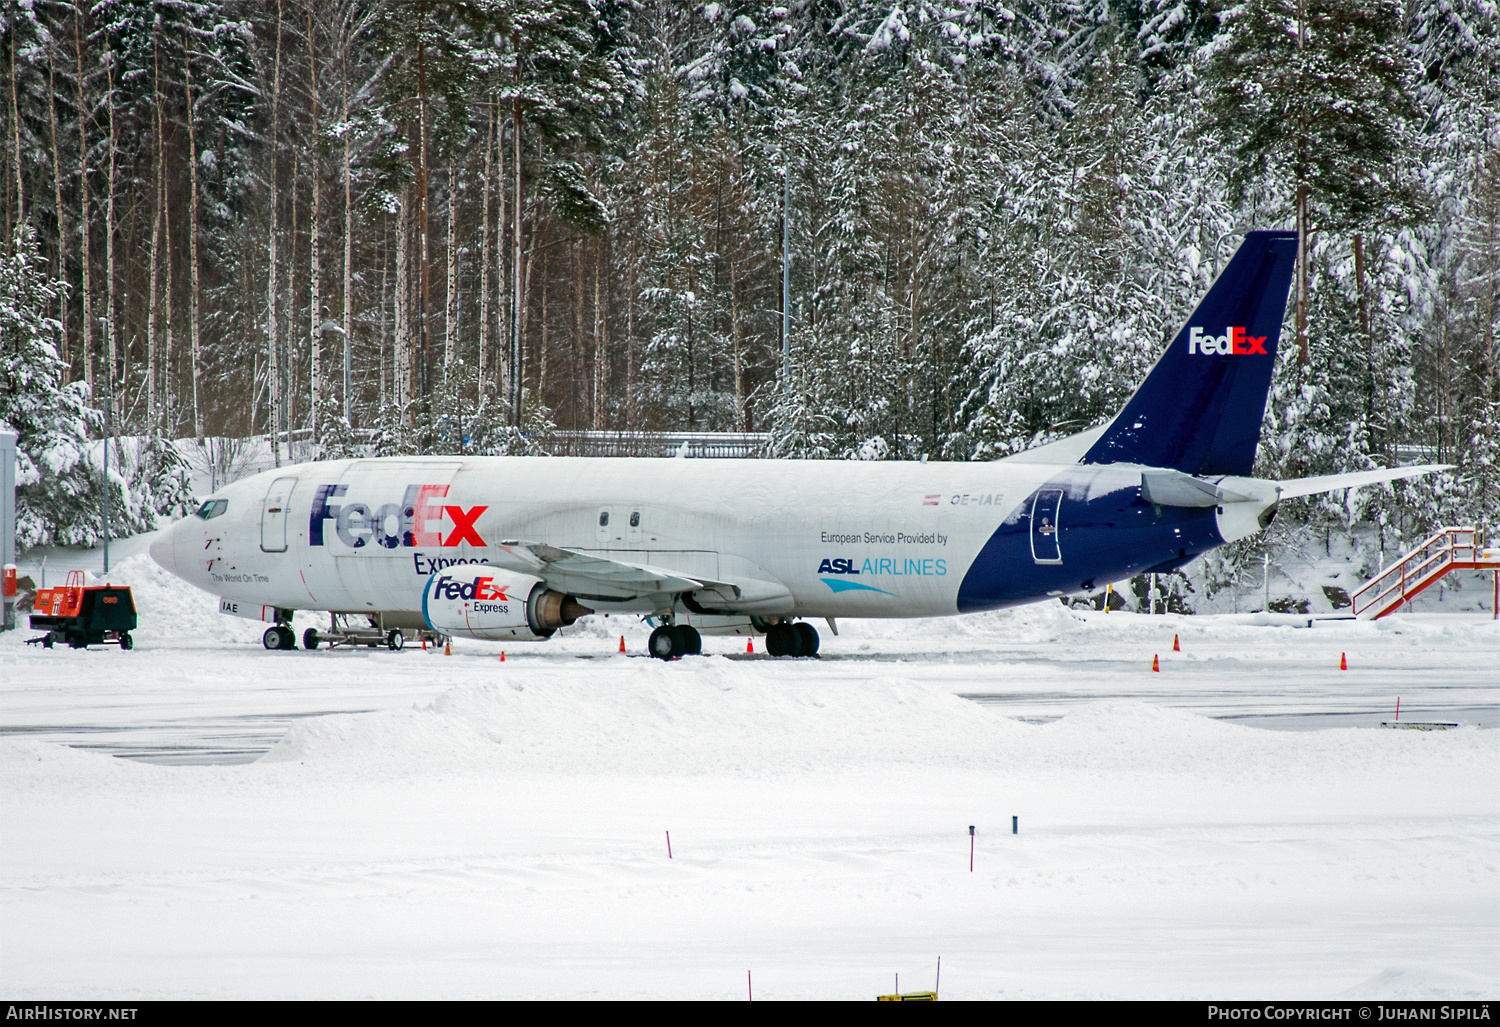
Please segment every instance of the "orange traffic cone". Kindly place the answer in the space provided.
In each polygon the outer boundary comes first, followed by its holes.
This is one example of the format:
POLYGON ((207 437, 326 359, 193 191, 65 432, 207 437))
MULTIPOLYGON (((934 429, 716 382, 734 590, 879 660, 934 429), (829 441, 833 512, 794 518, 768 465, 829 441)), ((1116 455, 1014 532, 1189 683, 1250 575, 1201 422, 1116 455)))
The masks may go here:
POLYGON ((1159 672, 1159 660, 1158 656, 1154 654, 1153 659, 1152 672, 1159 672))
POLYGON ((747 639, 747 644, 746 653, 754 653, 753 644, 753 636, 748 638, 747 639))
POLYGON ((1343 652, 1341 652, 1340 668, 1338 669, 1345 671, 1348 669, 1347 666, 1346 654, 1343 652))
POLYGON ((506 662, 506 655, 505 651, 501 651, 499 658, 499 662, 506 662))
POLYGON ((446 641, 445 640, 444 649, 444 655, 451 655, 451 643, 446 641))
POLYGON ((1174 639, 1173 650, 1181 652, 1180 644, 1178 636, 1174 634, 1174 639))
POLYGON ((622 654, 626 653, 626 648, 624 635, 622 634, 620 637, 619 647, 618 652, 622 654))
POLYGON ((427 640, 425 636, 422 639, 422 650, 425 651, 428 649, 427 640))

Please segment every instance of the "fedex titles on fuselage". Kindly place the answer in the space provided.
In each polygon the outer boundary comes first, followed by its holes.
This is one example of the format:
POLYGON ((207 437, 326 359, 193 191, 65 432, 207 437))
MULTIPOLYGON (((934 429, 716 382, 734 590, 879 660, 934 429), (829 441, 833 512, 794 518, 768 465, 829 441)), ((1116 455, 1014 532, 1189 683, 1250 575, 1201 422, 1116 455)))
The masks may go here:
POLYGON ((1193 326, 1190 330, 1188 353, 1206 356, 1213 355, 1249 355, 1254 354, 1269 355, 1264 347, 1266 336, 1255 337, 1248 336, 1244 327, 1234 326, 1227 329, 1226 334, 1219 336, 1206 334, 1201 327, 1193 326))
MULTIPOLYGON (((322 484, 315 488, 309 517, 308 544, 314 547, 324 547, 329 520, 333 522, 334 534, 340 543, 353 550, 365 549, 372 541, 385 549, 428 547, 455 548, 465 543, 482 548, 487 545, 475 526, 477 519, 489 507, 482 505, 465 508, 440 502, 448 495, 449 485, 408 484, 399 503, 387 503, 377 506, 361 502, 330 502, 345 497, 348 487, 344 484, 322 484)), ((422 559, 422 554, 413 554, 417 573, 429 574, 452 564, 471 561, 437 558, 422 559)))

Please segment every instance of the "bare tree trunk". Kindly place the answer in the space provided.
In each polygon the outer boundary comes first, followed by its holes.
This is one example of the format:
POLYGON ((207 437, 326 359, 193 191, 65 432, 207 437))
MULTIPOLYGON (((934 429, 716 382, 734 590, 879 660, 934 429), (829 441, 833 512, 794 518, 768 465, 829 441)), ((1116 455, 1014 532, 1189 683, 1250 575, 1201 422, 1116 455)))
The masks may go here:
POLYGON ((195 131, 196 119, 192 96, 190 49, 190 37, 186 22, 184 22, 184 66, 189 146, 190 194, 190 219, 189 224, 190 258, 190 334, 193 422, 193 435, 201 442, 204 434, 200 396, 201 377, 200 366, 200 294, 198 248, 198 189, 196 137, 195 131))
MULTIPOLYGON (((523 207, 522 136, 523 126, 521 102, 518 91, 512 102, 513 172, 514 180, 512 280, 512 319, 513 417, 518 426, 522 421, 524 358, 523 350, 525 294, 522 288, 522 264, 523 252, 522 237, 523 207)), ((520 88, 520 33, 513 33, 512 45, 517 57, 514 83, 520 88)), ((542 402, 542 386, 539 380, 537 402, 542 402)), ((544 298, 545 294, 545 272, 544 268, 544 298)))
POLYGON ((268 360, 267 374, 268 426, 274 466, 280 467, 280 450, 278 432, 280 417, 280 369, 278 355, 277 295, 278 273, 277 257, 278 223, 277 155, 279 135, 279 102, 281 45, 283 4, 278 0, 277 9, 276 46, 273 79, 270 186, 270 217, 268 237, 267 298, 266 325, 268 360))
POLYGON ((175 433, 175 392, 172 373, 174 352, 173 291, 170 196, 166 175, 162 110, 163 103, 160 90, 159 37, 153 33, 154 80, 158 110, 158 174, 160 190, 164 259, 164 335, 160 376, 162 395, 159 418, 153 420, 152 431, 159 430, 164 419, 169 436, 175 433))
POLYGON ((16 194, 17 200, 16 208, 17 214, 15 223, 18 227, 25 222, 23 169, 20 133, 20 121, 18 99, 18 87, 16 71, 16 38, 18 34, 13 24, 10 34, 11 50, 10 56, 11 60, 12 125, 13 131, 16 194))
MULTIPOLYGON (((60 161, 59 133, 56 109, 54 59, 53 48, 49 45, 48 52, 49 110, 50 138, 53 156, 55 205, 58 242, 56 276, 59 281, 67 281, 66 249, 66 230, 61 186, 62 172, 60 161)), ((59 351, 59 355, 64 364, 64 383, 71 381, 73 373, 68 331, 68 290, 61 287, 58 291, 58 320, 62 327, 59 351)))
POLYGON ((116 229, 115 205, 118 137, 115 116, 113 77, 114 54, 112 50, 107 55, 107 102, 109 126, 109 161, 107 177, 106 228, 106 322, 108 367, 107 374, 109 401, 117 424, 122 408, 116 383, 123 385, 125 380, 124 368, 116 365, 119 334, 117 322, 115 245, 116 229))
MULTIPOLYGON (((347 367, 353 342, 352 331, 352 250, 353 226, 351 158, 349 120, 348 73, 348 41, 346 33, 342 39, 341 59, 342 77, 343 171, 344 201, 344 241, 342 298, 343 306, 343 350, 347 367)), ((383 338, 381 344, 381 375, 380 398, 382 407, 386 399, 384 369, 385 354, 383 338)), ((381 317, 383 330, 386 277, 386 258, 388 254, 383 251, 381 317)), ((352 398, 345 390, 341 390, 346 418, 352 422, 353 407, 352 398)))
POLYGON ((294 445, 292 431, 296 423, 297 379, 296 364, 298 353, 295 341, 299 333, 296 314, 297 296, 296 276, 297 268, 296 247, 298 239, 298 187, 301 170, 301 151, 293 147, 293 160, 288 191, 290 195, 286 300, 286 322, 284 336, 287 340, 286 361, 283 373, 285 386, 281 391, 283 405, 282 424, 286 433, 288 460, 294 460, 294 445))
MULTIPOLYGON (((1296 197, 1296 209, 1298 240, 1297 271, 1296 330, 1299 367, 1306 368, 1311 366, 1307 335, 1308 292, 1307 257, 1307 204, 1309 189, 1305 181, 1307 139, 1306 112, 1299 106, 1299 131, 1297 144, 1298 178, 1296 197)), ((1305 0, 1297 0, 1297 48, 1300 60, 1307 36, 1305 0)))
POLYGON ((608 371, 605 314, 601 296, 603 255, 607 237, 601 236, 596 243, 594 270, 594 377, 592 427, 597 431, 604 427, 604 412, 603 408, 608 371))
POLYGON ((307 37, 309 64, 309 92, 311 107, 311 141, 309 157, 311 167, 312 203, 309 227, 309 290, 309 418, 310 438, 315 444, 319 439, 320 404, 323 390, 321 360, 321 253, 320 249, 321 205, 321 180, 319 105, 313 10, 310 3, 307 10, 307 37))
MULTIPOLYGON (((420 288, 420 367, 418 384, 425 404, 430 396, 429 370, 430 366, 430 227, 428 161, 427 99, 426 92, 425 47, 419 36, 418 48, 419 118, 418 162, 418 201, 417 205, 420 288)), ((425 22, 425 6, 422 15, 425 22)))
POLYGON ((455 335, 457 315, 458 285, 457 277, 458 273, 456 235, 456 219, 459 187, 457 171, 454 160, 450 158, 448 180, 448 212, 446 241, 444 331, 444 385, 448 382, 451 365, 457 356, 458 340, 455 335))
POLYGON ((80 168, 81 292, 82 313, 81 344, 83 351, 85 379, 92 396, 94 390, 90 264, 90 241, 87 134, 86 129, 87 109, 84 96, 84 67, 82 37, 83 6, 80 0, 74 0, 76 64, 77 75, 76 80, 80 168))
POLYGON ((479 331, 476 376, 476 403, 483 403, 490 333, 489 319, 490 315, 491 188, 493 169, 493 141, 496 110, 493 103, 487 105, 486 130, 484 156, 480 274, 480 298, 479 331))
POLYGON ((583 317, 584 305, 583 278, 583 239, 576 239, 572 248, 574 327, 571 350, 571 377, 574 384, 574 397, 572 405, 572 424, 575 431, 579 426, 580 406, 586 414, 590 405, 591 379, 585 378, 584 337, 583 317))
POLYGON ((164 215, 165 179, 159 64, 159 33, 153 29, 153 90, 156 144, 156 174, 154 204, 149 260, 149 278, 147 320, 146 401, 147 432, 155 432, 159 427, 159 412, 157 396, 158 366, 157 321, 160 235, 164 215))
MULTIPOLYGON (((541 255, 542 266, 541 289, 540 334, 538 362, 538 380, 535 402, 538 408, 545 405, 548 365, 549 346, 548 341, 548 313, 549 249, 543 248, 541 255)), ((518 304, 523 301, 518 298, 518 304)))
POLYGON ((407 408, 411 398, 410 307, 411 286, 409 270, 410 260, 409 240, 412 229, 412 198, 408 195, 402 199, 398 216, 396 266, 395 333, 393 352, 393 365, 395 403, 400 419, 407 424, 407 408))
MULTIPOLYGON (((379 409, 383 418, 389 400, 387 356, 387 309, 390 253, 389 248, 389 217, 382 218, 381 277, 381 288, 379 314, 379 409)), ((349 345, 349 337, 346 332, 345 343, 349 345)), ((348 305, 346 300, 346 324, 348 315, 348 305)), ((348 277, 346 260, 346 282, 348 277)))
POLYGON ((495 112, 496 126, 496 157, 495 178, 498 207, 496 222, 495 268, 496 278, 496 347, 495 362, 496 394, 508 407, 513 401, 513 383, 518 372, 510 344, 510 312, 507 302, 506 275, 506 243, 507 209, 506 166, 504 140, 504 120, 497 99, 495 112))
POLYGON ((728 263, 730 279, 729 286, 731 305, 731 325, 733 369, 735 392, 735 419, 736 431, 745 432, 745 401, 742 358, 743 344, 743 321, 740 302, 740 280, 736 270, 737 262, 732 255, 728 263))
POLYGON ((635 374, 634 304, 636 289, 637 257, 636 235, 632 234, 631 243, 627 300, 627 386, 626 409, 626 431, 635 430, 637 420, 635 374))

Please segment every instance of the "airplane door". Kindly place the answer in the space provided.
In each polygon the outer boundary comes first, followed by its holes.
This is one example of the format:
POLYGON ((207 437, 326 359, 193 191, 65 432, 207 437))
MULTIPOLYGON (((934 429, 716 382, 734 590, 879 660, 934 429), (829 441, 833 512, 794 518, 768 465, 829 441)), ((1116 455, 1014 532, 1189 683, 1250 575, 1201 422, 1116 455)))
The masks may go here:
POLYGON ((287 532, 288 508, 292 491, 297 479, 293 477, 283 477, 273 481, 264 499, 261 523, 261 549, 266 552, 285 552, 287 548, 287 532))
POLYGON ((1031 516, 1031 545, 1034 562, 1041 564, 1057 564, 1062 562, 1058 535, 1059 527, 1058 516, 1063 493, 1063 489, 1042 489, 1035 495, 1031 516))
POLYGON ((623 542, 625 538, 625 527, 623 518, 620 512, 614 508, 600 507, 596 519, 596 540, 607 547, 623 542))

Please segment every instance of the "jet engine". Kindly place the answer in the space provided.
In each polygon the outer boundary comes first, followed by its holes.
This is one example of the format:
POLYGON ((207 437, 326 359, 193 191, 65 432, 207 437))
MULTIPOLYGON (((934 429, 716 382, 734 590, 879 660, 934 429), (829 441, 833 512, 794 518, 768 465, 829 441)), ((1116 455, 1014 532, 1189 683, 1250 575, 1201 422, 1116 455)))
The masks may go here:
POLYGON ((424 588, 422 606, 424 620, 430 629, 443 634, 487 640, 531 640, 547 638, 559 628, 573 623, 580 617, 593 612, 570 597, 549 588, 538 577, 478 564, 451 566, 430 576, 424 588))

